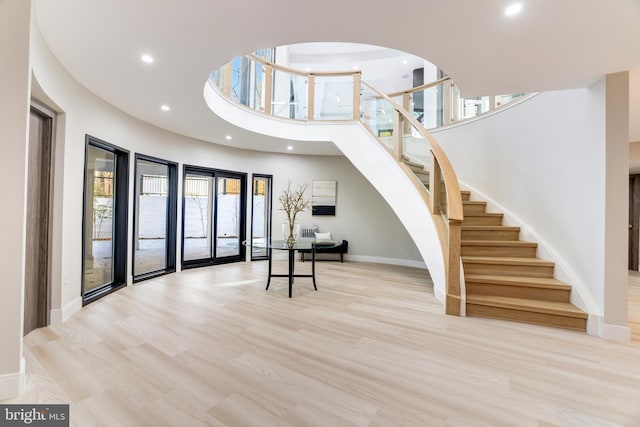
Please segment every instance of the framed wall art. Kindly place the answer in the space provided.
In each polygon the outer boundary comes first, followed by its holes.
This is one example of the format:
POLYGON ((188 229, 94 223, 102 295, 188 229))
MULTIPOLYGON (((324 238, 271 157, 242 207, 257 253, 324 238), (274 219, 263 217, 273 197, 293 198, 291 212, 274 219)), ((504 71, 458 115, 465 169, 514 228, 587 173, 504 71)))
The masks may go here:
POLYGON ((317 216, 335 216, 336 209, 337 181, 333 180, 317 180, 312 182, 312 215, 317 216))

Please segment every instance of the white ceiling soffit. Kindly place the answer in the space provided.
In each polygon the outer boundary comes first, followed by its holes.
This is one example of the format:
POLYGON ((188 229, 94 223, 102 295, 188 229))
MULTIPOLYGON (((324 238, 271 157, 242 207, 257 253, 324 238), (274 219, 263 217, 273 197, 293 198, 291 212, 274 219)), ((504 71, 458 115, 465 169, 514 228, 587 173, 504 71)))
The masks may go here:
MULTIPOLYGON (((210 72, 239 55, 262 48, 308 42, 339 42, 362 43, 398 49, 426 59, 452 76, 466 96, 538 91, 588 86, 606 74, 640 67, 640 0, 523 0, 523 13, 511 18, 504 16, 504 8, 512 2, 501 0, 449 0, 351 1, 325 0, 321 5, 316 1, 263 0, 227 1, 199 0, 35 0, 37 23, 52 52, 78 81, 100 97, 129 114, 160 127, 195 138, 224 144, 265 146, 258 136, 223 123, 208 110, 203 99, 203 87, 210 72), (141 63, 140 55, 146 51, 156 58, 151 67, 141 63), (171 104, 171 114, 160 112, 159 104, 171 104), (233 141, 225 141, 224 134, 234 133, 233 141)), ((287 141, 267 137, 269 150, 286 152, 287 141)), ((309 146, 309 152, 336 154, 335 150, 309 146)))

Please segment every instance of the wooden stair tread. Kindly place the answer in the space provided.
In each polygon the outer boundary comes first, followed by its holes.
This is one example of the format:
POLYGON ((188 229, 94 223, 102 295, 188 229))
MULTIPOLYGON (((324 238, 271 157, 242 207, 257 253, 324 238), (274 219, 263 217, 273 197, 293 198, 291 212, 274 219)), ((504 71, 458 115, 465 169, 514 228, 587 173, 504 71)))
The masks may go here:
POLYGON ((553 278, 543 278, 535 277, 513 276, 485 275, 479 274, 465 274, 465 281, 469 282, 491 284, 510 285, 523 286, 550 289, 556 289, 571 290, 571 285, 565 283, 553 278))
POLYGON ((466 297, 466 312, 468 316, 476 316, 585 331, 588 315, 570 303, 571 286, 553 278, 554 262, 536 258, 538 243, 519 240, 520 227, 501 225, 504 217, 503 213, 486 213, 486 202, 469 201, 470 192, 463 190, 461 194, 463 198, 464 217, 461 227, 461 260, 465 270, 464 279, 467 284, 466 297))
POLYGON ((463 265, 466 261, 467 263, 486 264, 509 265, 536 266, 554 267, 556 263, 538 258, 520 257, 494 257, 472 256, 463 256, 462 259, 463 265))
POLYGON ((464 246, 496 246, 500 247, 502 246, 525 247, 533 247, 537 248, 538 244, 536 242, 532 242, 519 240, 462 240, 461 243, 464 246))
POLYGON ((488 231, 520 231, 520 227, 514 226, 510 226, 494 225, 490 226, 486 225, 464 225, 464 221, 461 227, 462 230, 477 231, 483 230, 488 231))
POLYGON ((588 315, 583 311, 570 303, 557 302, 551 301, 544 301, 529 299, 496 296, 476 295, 467 295, 467 304, 472 304, 516 310, 549 314, 583 319, 587 319, 588 315))
MULTIPOLYGON (((498 213, 478 212, 473 212, 469 213, 464 213, 464 217, 476 217, 480 216, 485 217, 491 216, 492 217, 498 217, 502 218, 504 214, 502 213, 498 213)), ((465 203, 467 202, 463 202, 463 204, 465 203)))

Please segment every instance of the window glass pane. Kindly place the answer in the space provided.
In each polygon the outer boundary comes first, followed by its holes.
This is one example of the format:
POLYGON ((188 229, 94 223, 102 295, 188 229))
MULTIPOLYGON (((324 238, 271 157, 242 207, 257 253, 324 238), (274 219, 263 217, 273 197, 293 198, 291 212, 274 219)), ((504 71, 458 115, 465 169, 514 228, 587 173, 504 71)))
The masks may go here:
POLYGON ((85 242, 84 265, 84 293, 88 292, 102 286, 113 282, 113 240, 114 228, 113 217, 115 178, 115 154, 89 144, 87 162, 87 175, 85 193, 85 242))
POLYGON ((221 177, 217 180, 218 185, 217 202, 217 225, 216 258, 239 255, 240 251, 239 245, 240 227, 241 222, 240 217, 240 207, 241 179, 221 177))
POLYGON ((167 264, 167 232, 168 210, 168 165, 139 159, 136 166, 136 208, 135 225, 136 233, 134 243, 135 260, 134 269, 134 276, 165 269, 167 264))
POLYGON ((184 193, 184 225, 183 238, 184 246, 183 260, 190 260, 201 259, 213 257, 211 251, 212 246, 211 242, 212 230, 211 224, 212 212, 214 202, 213 193, 213 177, 186 173, 184 193))

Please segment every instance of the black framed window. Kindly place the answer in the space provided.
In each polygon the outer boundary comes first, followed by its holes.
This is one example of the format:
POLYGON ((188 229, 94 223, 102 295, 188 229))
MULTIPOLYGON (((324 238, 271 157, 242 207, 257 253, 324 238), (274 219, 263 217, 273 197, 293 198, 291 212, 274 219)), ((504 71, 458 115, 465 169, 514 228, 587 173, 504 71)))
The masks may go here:
POLYGON ((246 238, 246 183, 247 175, 243 173, 185 165, 183 171, 182 250, 182 268, 189 268, 245 260, 245 247, 241 244, 246 238))
MULTIPOLYGON (((251 236, 253 244, 262 243, 271 239, 272 207, 272 175, 253 174, 252 179, 252 207, 251 236)), ((251 254, 251 260, 260 260, 269 258, 266 249, 253 248, 251 254)))
POLYGON ((177 163, 140 154, 135 155, 135 187, 134 210, 133 245, 132 269, 134 282, 147 279, 175 271, 176 267, 177 195, 178 188, 177 163))
POLYGON ((93 301, 121 287, 126 285, 128 196, 129 162, 129 152, 92 136, 86 134, 85 143, 85 170, 84 187, 82 285, 83 305, 93 301))

